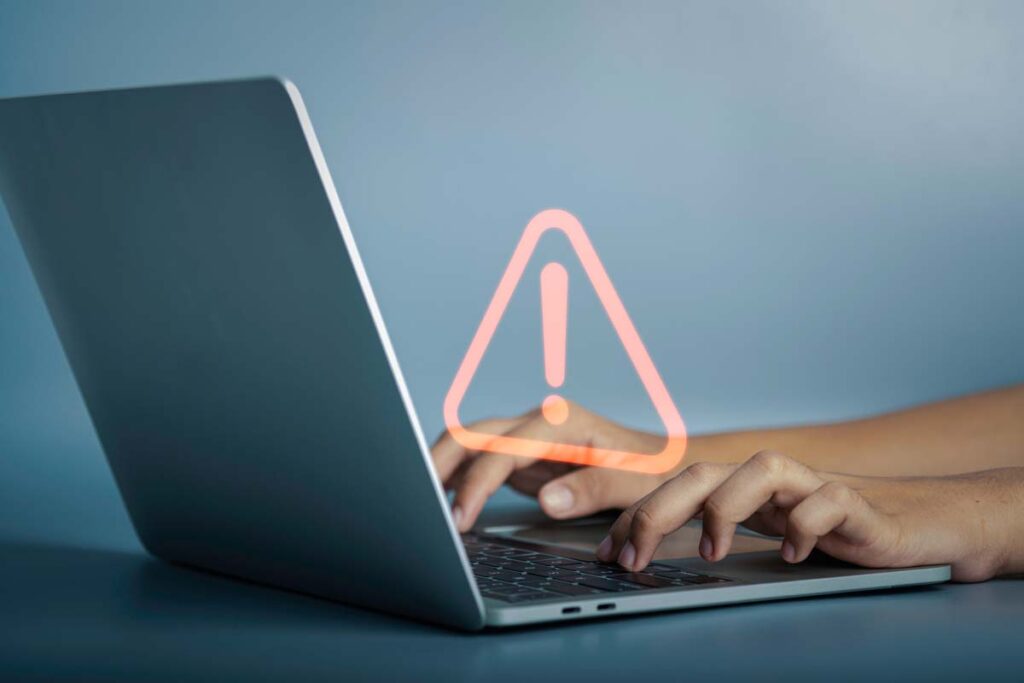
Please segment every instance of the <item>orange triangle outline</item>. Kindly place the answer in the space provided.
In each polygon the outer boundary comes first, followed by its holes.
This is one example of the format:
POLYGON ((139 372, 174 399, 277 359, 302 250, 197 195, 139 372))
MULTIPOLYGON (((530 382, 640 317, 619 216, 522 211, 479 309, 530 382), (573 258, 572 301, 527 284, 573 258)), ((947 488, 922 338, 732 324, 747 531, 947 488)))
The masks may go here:
POLYGON ((479 325, 445 398, 443 409, 446 426, 456 442, 468 449, 552 460, 581 465, 591 465, 652 474, 662 473, 674 468, 684 457, 687 439, 685 425, 678 411, 582 225, 570 212, 560 209, 547 209, 534 216, 527 225, 479 325), (541 236, 549 230, 559 230, 566 235, 578 257, 666 430, 666 444, 656 455, 504 436, 472 431, 464 427, 458 417, 458 410, 478 367, 541 236))

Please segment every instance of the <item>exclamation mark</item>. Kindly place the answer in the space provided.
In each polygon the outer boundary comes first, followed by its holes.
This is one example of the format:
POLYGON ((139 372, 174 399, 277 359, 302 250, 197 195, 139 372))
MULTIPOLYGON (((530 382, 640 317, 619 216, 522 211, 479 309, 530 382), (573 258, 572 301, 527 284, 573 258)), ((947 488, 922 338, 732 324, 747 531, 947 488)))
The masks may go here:
MULTIPOLYGON (((541 281, 541 299, 545 372, 546 380, 551 387, 557 389, 563 384, 565 377, 568 294, 568 275, 566 270, 560 263, 552 262, 543 267, 540 277, 541 281)), ((542 403, 542 413, 550 424, 561 425, 568 418, 569 406, 565 399, 556 394, 550 394, 542 403)))

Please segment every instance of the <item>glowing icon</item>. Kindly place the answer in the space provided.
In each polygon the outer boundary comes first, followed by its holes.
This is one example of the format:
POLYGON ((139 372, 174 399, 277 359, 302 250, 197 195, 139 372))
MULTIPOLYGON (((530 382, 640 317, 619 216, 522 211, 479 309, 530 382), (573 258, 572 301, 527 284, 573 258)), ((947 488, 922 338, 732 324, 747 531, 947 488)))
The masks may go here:
MULTIPOLYGON (((544 355, 545 359, 545 377, 550 386, 557 388, 563 384, 565 375, 565 352, 567 328, 568 296, 568 274, 565 268, 560 264, 552 262, 545 266, 541 274, 541 293, 544 355)), ((566 400, 553 393, 542 402, 542 413, 551 424, 558 425, 564 423, 568 416, 568 405, 566 400)))
MULTIPOLYGON (((458 370, 444 402, 444 416, 447 428, 457 443, 468 449, 552 460, 581 465, 593 465, 653 474, 670 470, 682 460, 686 446, 686 429, 680 415, 580 222, 569 211, 549 209, 538 213, 527 225, 458 370), (579 259, 666 431, 665 445, 659 453, 647 454, 600 448, 591 445, 543 441, 472 431, 463 426, 458 416, 459 407, 540 238, 547 230, 557 230, 565 234, 579 259)), ((540 278, 545 377, 550 387, 557 391, 565 382, 569 276, 563 265, 552 261, 542 269, 540 278)), ((558 426, 570 418, 568 401, 553 392, 541 404, 542 414, 551 425, 558 426)))

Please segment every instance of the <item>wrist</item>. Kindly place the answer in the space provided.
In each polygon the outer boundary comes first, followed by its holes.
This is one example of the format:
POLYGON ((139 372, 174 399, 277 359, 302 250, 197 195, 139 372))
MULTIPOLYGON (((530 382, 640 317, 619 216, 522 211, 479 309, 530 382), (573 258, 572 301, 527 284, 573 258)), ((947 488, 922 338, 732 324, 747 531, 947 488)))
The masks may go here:
POLYGON ((1024 571, 1024 489, 1024 468, 993 470, 954 477, 967 486, 962 493, 959 514, 964 523, 961 533, 962 545, 957 564, 962 568, 956 572, 961 580, 972 581, 984 580, 998 575, 1024 571))
POLYGON ((998 575, 1024 572, 1024 468, 1008 468, 991 471, 993 488, 989 493, 987 514, 989 522, 994 528, 992 557, 993 575, 998 575))

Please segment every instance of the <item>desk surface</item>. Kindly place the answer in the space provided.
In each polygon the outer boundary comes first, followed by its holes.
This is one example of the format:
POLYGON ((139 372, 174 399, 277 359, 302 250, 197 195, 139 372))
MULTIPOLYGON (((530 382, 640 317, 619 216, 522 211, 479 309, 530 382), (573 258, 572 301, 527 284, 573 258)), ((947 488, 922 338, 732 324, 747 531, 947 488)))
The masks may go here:
POLYGON ((0 459, 0 679, 251 680, 542 680, 555 674, 567 680, 635 680, 657 676, 703 680, 713 675, 726 680, 755 676, 770 679, 904 677, 926 680, 988 676, 1017 679, 1024 668, 1021 630, 1024 613, 1024 580, 999 580, 979 585, 949 585, 900 591, 721 608, 570 625, 468 635, 168 565, 147 557, 134 542, 115 491, 94 445, 65 447, 57 468, 49 445, 4 434, 0 450, 20 456, 0 459))

